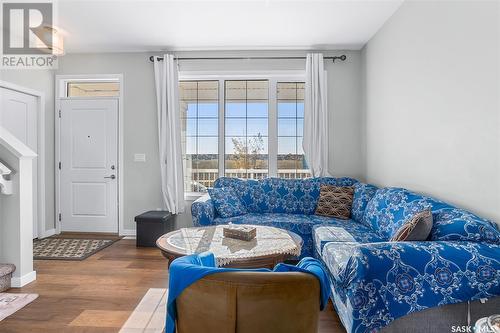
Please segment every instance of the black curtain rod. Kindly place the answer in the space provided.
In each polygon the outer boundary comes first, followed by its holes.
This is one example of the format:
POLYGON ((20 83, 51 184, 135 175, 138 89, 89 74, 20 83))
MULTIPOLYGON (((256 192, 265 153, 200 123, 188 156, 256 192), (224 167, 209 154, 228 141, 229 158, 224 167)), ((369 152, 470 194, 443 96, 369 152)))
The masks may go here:
MULTIPOLYGON (((306 59, 306 57, 260 57, 256 56, 258 57, 191 57, 187 58, 183 57, 178 57, 175 59, 180 60, 240 60, 263 59, 306 59)), ((346 55, 343 55, 339 56, 327 56, 322 59, 325 59, 332 60, 333 63, 336 60, 346 61, 346 55)), ((154 60, 154 56, 150 56, 149 59, 152 63, 154 60)), ((158 60, 163 60, 163 57, 157 57, 158 60)))

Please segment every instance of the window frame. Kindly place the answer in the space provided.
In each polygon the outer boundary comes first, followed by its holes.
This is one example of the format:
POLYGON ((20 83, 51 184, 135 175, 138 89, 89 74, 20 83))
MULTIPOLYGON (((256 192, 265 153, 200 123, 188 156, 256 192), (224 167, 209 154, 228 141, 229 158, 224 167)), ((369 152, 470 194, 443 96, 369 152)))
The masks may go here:
MULTIPOLYGON (((225 85, 225 81, 230 80, 265 80, 269 81, 268 116, 268 177, 277 177, 278 173, 277 163, 278 149, 278 128, 277 99, 277 82, 305 82, 305 70, 298 70, 282 71, 278 71, 180 71, 178 77, 179 81, 219 81, 219 109, 218 118, 219 122, 218 141, 218 178, 223 177, 225 172, 225 85)), ((184 197, 188 200, 194 200, 206 193, 201 192, 186 192, 184 197)))

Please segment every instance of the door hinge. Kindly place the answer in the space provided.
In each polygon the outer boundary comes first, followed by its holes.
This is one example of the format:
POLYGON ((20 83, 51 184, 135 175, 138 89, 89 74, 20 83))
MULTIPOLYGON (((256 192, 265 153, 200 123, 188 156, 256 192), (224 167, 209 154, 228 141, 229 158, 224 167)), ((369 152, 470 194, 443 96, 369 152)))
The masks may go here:
POLYGON ((62 165, 60 161, 58 164, 59 171, 60 170, 62 169, 62 165))
POLYGON ((62 220, 62 216, 60 212, 58 215, 59 222, 60 221, 62 220))
POLYGON ((59 118, 61 118, 61 110, 58 111, 59 118))

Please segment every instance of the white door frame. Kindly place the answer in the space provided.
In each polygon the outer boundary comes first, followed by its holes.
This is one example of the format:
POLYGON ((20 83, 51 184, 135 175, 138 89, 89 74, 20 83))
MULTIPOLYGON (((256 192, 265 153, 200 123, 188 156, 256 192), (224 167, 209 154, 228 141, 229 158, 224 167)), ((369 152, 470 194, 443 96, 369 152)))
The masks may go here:
POLYGON ((84 75, 56 75, 55 84, 55 176, 55 194, 56 192, 55 203, 56 208, 55 215, 56 234, 61 232, 61 222, 59 218, 60 210, 60 171, 59 167, 60 155, 60 120, 59 116, 61 99, 109 99, 114 97, 74 97, 70 98, 66 97, 66 90, 68 82, 76 81, 80 82, 85 81, 101 81, 108 82, 110 81, 119 82, 120 92, 118 98, 118 163, 117 167, 118 183, 118 228, 117 233, 121 236, 128 236, 128 232, 124 228, 123 198, 124 168, 123 122, 124 124, 123 113, 124 109, 123 102, 123 74, 86 74, 84 75))
POLYGON ((38 238, 44 238, 53 235, 56 231, 53 229, 46 230, 46 226, 45 222, 46 216, 45 171, 45 94, 41 92, 14 84, 0 80, 0 88, 4 88, 33 96, 37 98, 38 105, 37 114, 37 131, 38 129, 37 138, 37 159, 38 163, 37 180, 38 184, 37 195, 37 219, 36 232, 34 229, 33 234, 38 236, 38 238))

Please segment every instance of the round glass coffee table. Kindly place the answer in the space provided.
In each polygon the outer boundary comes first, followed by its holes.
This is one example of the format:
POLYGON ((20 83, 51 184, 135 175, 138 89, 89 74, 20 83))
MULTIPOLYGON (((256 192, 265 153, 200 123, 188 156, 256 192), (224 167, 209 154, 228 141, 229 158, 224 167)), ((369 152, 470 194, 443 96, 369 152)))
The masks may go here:
POLYGON ((216 226, 184 228, 165 234, 158 239, 156 244, 169 263, 176 258, 187 255, 209 251, 214 253, 218 266, 223 267, 246 268, 273 268, 278 263, 299 257, 301 252, 303 241, 301 237, 295 233, 279 228, 264 226, 256 226, 256 236, 253 240, 247 241, 230 238, 223 236, 223 225, 216 226))

